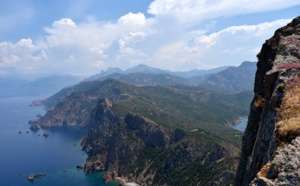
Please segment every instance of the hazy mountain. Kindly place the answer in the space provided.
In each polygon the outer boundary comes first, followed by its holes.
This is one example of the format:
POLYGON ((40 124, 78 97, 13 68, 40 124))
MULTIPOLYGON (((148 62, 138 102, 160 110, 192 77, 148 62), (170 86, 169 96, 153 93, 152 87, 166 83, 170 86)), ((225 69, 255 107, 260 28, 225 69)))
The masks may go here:
POLYGON ((24 79, 20 79, 8 77, 0 77, 0 97, 10 97, 15 96, 17 95, 16 90, 21 86, 25 84, 31 82, 28 80, 24 79))
POLYGON ((256 69, 256 62, 252 62, 244 61, 240 66, 236 67, 230 67, 220 72, 210 75, 204 82, 199 85, 202 87, 211 90, 213 90, 226 93, 240 92, 249 90, 253 90, 254 84, 254 80, 256 69))
POLYGON ((149 67, 149 66, 142 64, 140 64, 136 66, 128 69, 124 71, 118 68, 113 68, 111 67, 109 68, 105 71, 101 71, 101 73, 99 74, 94 75, 84 80, 93 80, 105 77, 115 73, 122 74, 130 74, 134 73, 134 74, 138 73, 151 74, 167 74, 184 78, 190 78, 196 76, 202 76, 210 74, 219 72, 229 67, 227 66, 226 66, 215 68, 208 70, 198 70, 196 69, 188 71, 181 72, 179 71, 175 71, 175 72, 167 70, 163 70, 158 68, 149 67))
POLYGON ((18 79, 12 78, 0 78, 1 93, 0 94, 1 97, 9 97, 30 96, 48 96, 55 93, 61 89, 67 86, 74 85, 74 84, 79 82, 80 80, 79 78, 72 76, 54 75, 46 77, 40 78, 33 80, 18 79))
POLYGON ((184 72, 174 72, 171 74, 178 76, 186 78, 190 78, 200 76, 205 76, 215 73, 217 73, 226 69, 230 67, 228 66, 223 66, 219 67, 207 70, 198 70, 196 69, 184 72))
POLYGON ((100 80, 111 79, 109 78, 114 79, 125 82, 133 84, 142 85, 165 85, 169 86, 176 85, 191 85, 189 81, 189 80, 186 79, 181 77, 169 75, 170 74, 164 74, 144 73, 137 73, 123 74, 115 73, 110 75, 109 75, 99 79, 100 80))
POLYGON ((143 64, 140 64, 136 66, 128 69, 123 72, 127 74, 130 73, 150 73, 154 74, 165 73, 171 72, 167 70, 163 70, 158 68, 154 68, 143 64))

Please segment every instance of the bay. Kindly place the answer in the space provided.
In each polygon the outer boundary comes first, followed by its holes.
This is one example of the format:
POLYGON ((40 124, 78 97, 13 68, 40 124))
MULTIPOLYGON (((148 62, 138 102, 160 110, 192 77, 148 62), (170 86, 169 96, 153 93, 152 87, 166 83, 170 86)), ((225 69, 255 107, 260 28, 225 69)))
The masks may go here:
MULTIPOLYGON (((81 129, 77 127, 60 127, 47 130, 50 134, 47 138, 43 136, 43 129, 36 132, 29 130, 28 120, 34 119, 37 114, 44 114, 43 107, 28 107, 31 101, 39 98, 27 97, 19 97, 15 98, 6 98, 0 99, 0 145, 1 149, 0 154, 0 185, 9 186, 25 186, 29 185, 42 186, 65 186, 69 185, 76 186, 100 186, 105 185, 102 179, 103 173, 98 173, 85 175, 82 169, 76 169, 76 165, 84 165, 87 154, 80 149, 79 141, 86 134, 86 130, 81 129), (33 182, 27 180, 28 175, 36 173, 45 173, 46 175, 40 179, 36 178, 33 182)), ((116 183, 109 183, 110 186, 116 185, 116 183)))
POLYGON ((247 126, 248 118, 249 117, 243 117, 240 122, 241 123, 237 123, 239 124, 233 126, 233 128, 238 130, 242 132, 244 132, 247 126))

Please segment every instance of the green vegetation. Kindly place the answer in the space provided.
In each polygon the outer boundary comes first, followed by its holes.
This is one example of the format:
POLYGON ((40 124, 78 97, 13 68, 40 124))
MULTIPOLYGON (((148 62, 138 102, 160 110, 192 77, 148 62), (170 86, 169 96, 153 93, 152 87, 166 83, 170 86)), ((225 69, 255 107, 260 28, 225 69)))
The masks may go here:
MULTIPOLYGON (((159 185, 163 184, 174 185, 193 185, 197 184, 204 185, 213 180, 220 180, 219 177, 224 171, 235 172, 235 163, 237 165, 242 133, 227 126, 242 116, 248 115, 250 102, 253 95, 250 91, 236 94, 225 94, 204 90, 199 87, 183 86, 138 86, 121 82, 115 80, 85 82, 63 90, 48 99, 58 104, 41 119, 41 123, 63 123, 74 122, 78 125, 89 127, 88 141, 85 145, 93 147, 91 157, 98 157, 107 156, 104 154, 98 156, 104 149, 114 148, 116 153, 109 163, 113 167, 117 165, 123 174, 134 180, 141 177, 145 178, 144 182, 150 185, 159 185), (176 127, 184 130, 187 137, 173 143, 168 142, 162 147, 147 145, 147 139, 142 139, 138 132, 143 129, 131 129, 123 118, 130 112, 146 118, 162 126, 161 130, 156 133, 170 139, 176 127), (106 97, 112 102, 112 106, 105 107, 98 101, 106 97), (129 161, 131 157, 135 158, 129 161)), ((155 126, 150 129, 150 133, 156 131, 155 126)), ((152 137, 157 135, 153 133, 152 137)))
MULTIPOLYGON (((198 87, 184 86, 175 86, 171 87, 163 86, 136 86, 111 79, 103 81, 92 81, 84 82, 73 87, 67 88, 59 92, 46 100, 46 103, 49 102, 57 103, 54 110, 46 114, 42 120, 51 120, 47 123, 79 122, 78 125, 86 126, 87 119, 99 99, 107 97, 113 101, 113 109, 123 117, 130 111, 146 117, 161 125, 173 128, 181 128, 191 132, 190 133, 203 140, 209 141, 222 140, 232 143, 239 147, 241 144, 240 139, 241 133, 226 126, 225 125, 237 119, 242 116, 248 115, 250 102, 252 97, 252 92, 249 91, 231 95, 218 93, 210 91, 204 90, 198 87), (61 115, 60 119, 53 120, 59 115, 61 115)), ((45 104, 50 107, 54 104, 45 104)))

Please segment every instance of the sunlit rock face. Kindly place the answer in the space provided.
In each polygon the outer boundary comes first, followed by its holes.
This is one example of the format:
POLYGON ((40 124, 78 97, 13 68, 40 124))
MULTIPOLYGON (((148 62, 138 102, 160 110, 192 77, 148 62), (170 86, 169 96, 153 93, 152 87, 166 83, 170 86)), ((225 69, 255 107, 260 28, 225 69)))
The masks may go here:
POLYGON ((236 178, 235 185, 300 185, 300 158, 299 154, 300 150, 299 142, 300 134, 300 59, 300 17, 298 17, 286 26, 278 29, 272 37, 264 43, 258 57, 259 60, 257 66, 254 91, 255 95, 251 104, 251 110, 246 131, 243 138, 243 144, 242 153, 236 178))

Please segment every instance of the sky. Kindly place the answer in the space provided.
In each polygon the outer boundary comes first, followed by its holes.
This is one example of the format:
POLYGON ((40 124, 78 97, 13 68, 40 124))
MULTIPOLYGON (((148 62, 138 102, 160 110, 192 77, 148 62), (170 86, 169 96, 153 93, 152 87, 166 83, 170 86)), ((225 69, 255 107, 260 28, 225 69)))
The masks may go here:
POLYGON ((0 76, 67 74, 83 76, 87 76, 95 74, 110 67, 117 67, 123 70, 140 64, 144 64, 153 67, 175 71, 185 71, 193 69, 209 69, 225 65, 236 66, 245 61, 257 61, 256 56, 265 40, 271 37, 278 28, 284 26, 294 18, 300 15, 300 0, 265 0, 261 1, 241 0, 62 0, 0 0, 0 76))

